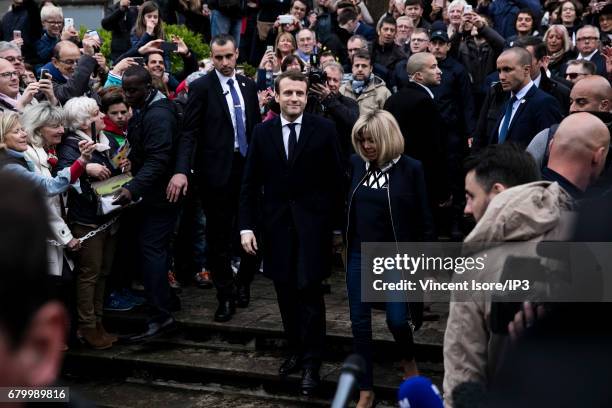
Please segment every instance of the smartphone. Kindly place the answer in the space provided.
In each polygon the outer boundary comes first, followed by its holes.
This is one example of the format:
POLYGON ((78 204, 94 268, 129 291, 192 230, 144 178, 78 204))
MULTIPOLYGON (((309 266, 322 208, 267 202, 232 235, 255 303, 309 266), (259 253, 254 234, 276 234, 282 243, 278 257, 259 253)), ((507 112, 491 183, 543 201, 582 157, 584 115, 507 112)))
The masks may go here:
POLYGON ((473 7, 471 5, 467 5, 465 6, 464 7, 463 14, 471 13, 473 11, 473 7))
POLYGON ((144 58, 142 57, 133 57, 132 59, 139 64, 139 65, 144 66, 144 58))
POLYGON ((17 39, 22 38, 22 35, 20 30, 14 30, 13 33, 13 40, 17 39))
POLYGON ((266 47, 266 53, 272 52, 274 51, 274 47, 270 45, 266 47))
POLYGON ((168 42, 166 41, 161 43, 161 50, 165 53, 169 53, 176 52, 178 48, 178 44, 172 42, 168 42))
POLYGON ((280 25, 281 24, 291 24, 294 22, 294 18, 293 15, 288 14, 286 15, 281 15, 278 17, 280 25))
POLYGON ((74 27, 74 19, 72 18, 64 18, 64 28, 74 27))
POLYGON ((42 69, 40 71, 40 79, 47 79, 51 80, 52 78, 52 76, 48 70, 49 69, 42 69))

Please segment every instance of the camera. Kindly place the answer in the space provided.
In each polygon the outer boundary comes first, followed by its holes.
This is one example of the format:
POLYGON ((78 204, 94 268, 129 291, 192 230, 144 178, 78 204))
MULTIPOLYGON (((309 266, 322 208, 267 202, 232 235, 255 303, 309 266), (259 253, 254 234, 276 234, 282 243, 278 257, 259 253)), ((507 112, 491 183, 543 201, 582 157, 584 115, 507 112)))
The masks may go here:
POLYGON ((320 69, 318 55, 313 53, 310 57, 310 66, 309 71, 307 77, 308 77, 309 85, 321 84, 324 85, 327 83, 327 75, 324 71, 320 69))

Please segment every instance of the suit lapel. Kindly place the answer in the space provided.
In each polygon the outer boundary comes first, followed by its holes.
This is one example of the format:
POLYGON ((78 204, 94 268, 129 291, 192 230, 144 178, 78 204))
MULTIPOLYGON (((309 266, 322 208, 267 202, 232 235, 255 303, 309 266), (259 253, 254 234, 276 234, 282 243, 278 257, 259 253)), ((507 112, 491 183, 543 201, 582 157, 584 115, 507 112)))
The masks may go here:
POLYGON ((217 74, 214 70, 211 74, 214 93, 217 98, 218 103, 220 104, 221 108, 225 113, 226 117, 230 124, 232 123, 231 116, 224 92, 217 74))
POLYGON ((277 151, 277 152, 281 157, 282 161, 287 165, 287 157, 284 145, 283 138, 280 115, 274 119, 273 127, 272 132, 272 143, 277 151))
MULTIPOLYGON (((245 119, 246 129, 251 129, 251 119, 250 110, 248 104, 249 98, 247 98, 247 90, 245 78, 239 75, 236 75, 236 81, 239 85, 239 89, 242 95, 244 102, 244 109, 243 114, 245 115, 245 119)), ((247 131, 247 134, 251 133, 247 131)))
POLYGON ((529 90, 527 93, 519 103, 519 105, 509 126, 508 131, 508 135, 510 135, 510 133, 515 124, 519 119, 520 121, 520 116, 524 110, 527 103, 528 103, 530 96, 531 98, 538 88, 534 84, 529 90))

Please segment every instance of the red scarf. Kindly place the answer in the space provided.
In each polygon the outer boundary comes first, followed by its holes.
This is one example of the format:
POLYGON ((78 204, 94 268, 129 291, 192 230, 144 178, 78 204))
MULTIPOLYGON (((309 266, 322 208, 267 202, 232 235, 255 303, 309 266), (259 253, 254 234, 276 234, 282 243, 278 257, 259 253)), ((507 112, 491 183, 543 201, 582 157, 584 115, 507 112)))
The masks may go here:
POLYGON ((104 118, 105 127, 104 130, 115 134, 125 136, 126 134, 127 128, 121 128, 116 124, 110 120, 111 119, 106 116, 104 118))
POLYGON ((58 156, 57 158, 55 147, 51 148, 50 147, 47 151, 48 157, 48 162, 53 170, 58 163, 58 156))

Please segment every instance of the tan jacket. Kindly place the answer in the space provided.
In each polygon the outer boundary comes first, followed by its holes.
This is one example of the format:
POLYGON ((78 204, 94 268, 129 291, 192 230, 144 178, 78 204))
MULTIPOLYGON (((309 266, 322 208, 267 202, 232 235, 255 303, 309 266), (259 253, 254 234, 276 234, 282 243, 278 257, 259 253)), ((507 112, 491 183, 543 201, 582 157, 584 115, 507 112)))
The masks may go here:
POLYGON ((366 114, 376 109, 383 109, 385 102, 392 95, 382 79, 376 76, 373 76, 370 82, 360 95, 358 96, 354 93, 350 81, 341 86, 339 93, 357 101, 359 106, 360 115, 366 114))
MULTIPOLYGON (((542 240, 553 241, 564 241, 570 239, 574 219, 572 198, 555 182, 539 181, 507 189, 499 194, 491 201, 482 218, 465 240, 466 243, 487 242, 523 241, 537 242, 542 240)), ((491 333, 489 322, 491 303, 486 298, 472 301, 456 302, 451 301, 444 341, 444 375, 443 388, 445 396, 445 406, 452 407, 451 392, 458 384, 468 381, 486 384, 494 373, 500 357, 506 344, 507 336, 499 335, 491 333)), ((488 260, 486 269, 482 271, 489 279, 498 279, 502 272, 507 252, 487 250, 488 260)))

